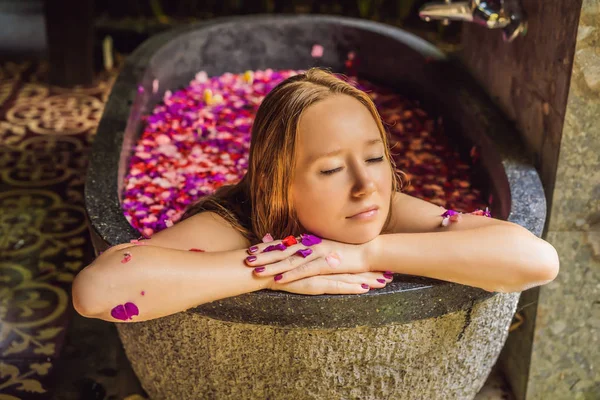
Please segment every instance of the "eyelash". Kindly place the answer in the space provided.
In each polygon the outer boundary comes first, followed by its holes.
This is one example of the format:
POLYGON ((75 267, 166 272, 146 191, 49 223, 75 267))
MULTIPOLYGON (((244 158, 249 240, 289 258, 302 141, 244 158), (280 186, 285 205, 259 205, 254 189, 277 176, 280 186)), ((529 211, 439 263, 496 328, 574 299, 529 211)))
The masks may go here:
MULTIPOLYGON (((325 175, 330 175, 342 169, 341 168, 341 167, 331 170, 323 171, 320 172, 325 175)), ((367 160, 367 162, 375 163, 376 162, 381 162, 384 160, 384 156, 380 156, 382 157, 367 160)))

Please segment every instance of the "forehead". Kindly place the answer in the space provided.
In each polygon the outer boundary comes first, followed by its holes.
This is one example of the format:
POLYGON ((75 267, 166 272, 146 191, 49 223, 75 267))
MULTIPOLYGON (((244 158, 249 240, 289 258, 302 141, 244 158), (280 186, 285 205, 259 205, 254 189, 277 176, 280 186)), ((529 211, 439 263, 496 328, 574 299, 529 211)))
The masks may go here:
POLYGON ((297 153, 299 162, 308 163, 317 155, 330 151, 341 149, 361 149, 365 147, 365 142, 370 139, 380 139, 380 134, 376 123, 368 108, 355 98, 347 95, 335 95, 308 107, 303 113, 299 121, 298 134, 298 144, 297 153))

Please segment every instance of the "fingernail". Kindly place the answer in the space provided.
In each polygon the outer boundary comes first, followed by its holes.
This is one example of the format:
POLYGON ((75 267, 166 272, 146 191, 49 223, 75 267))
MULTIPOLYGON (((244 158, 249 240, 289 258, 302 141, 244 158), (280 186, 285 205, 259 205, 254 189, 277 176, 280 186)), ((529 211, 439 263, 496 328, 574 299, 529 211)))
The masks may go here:
POLYGON ((258 273, 263 272, 265 269, 265 267, 256 267, 258 268, 254 268, 254 271, 258 273))
POLYGON ((245 259, 249 262, 252 262, 256 260, 258 258, 255 256, 250 256, 245 259))
POLYGON ((385 279, 378 279, 376 280, 380 283, 386 283, 385 279))
POLYGON ((360 286, 364 289, 369 289, 369 286, 367 284, 363 284, 360 286))
POLYGON ((252 246, 248 249, 250 253, 253 253, 257 251, 258 250, 258 246, 252 246))
POLYGON ((385 271, 384 274, 393 275, 393 272, 391 271, 385 271))
POLYGON ((274 279, 276 281, 277 281, 281 280, 283 276, 281 275, 283 274, 279 274, 275 276, 274 279))
POLYGON ((384 278, 388 279, 392 279, 393 278, 393 274, 384 273, 384 278))

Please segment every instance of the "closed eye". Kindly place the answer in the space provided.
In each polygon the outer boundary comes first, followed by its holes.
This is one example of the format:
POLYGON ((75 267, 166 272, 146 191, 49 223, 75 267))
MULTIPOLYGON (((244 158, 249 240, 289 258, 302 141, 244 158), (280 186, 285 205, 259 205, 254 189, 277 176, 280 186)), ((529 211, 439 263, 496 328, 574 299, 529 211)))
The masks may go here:
MULTIPOLYGON (((341 170, 343 168, 341 167, 334 169, 320 172, 325 175, 330 175, 341 170)), ((384 156, 382 156, 380 157, 367 160, 368 163, 374 163, 381 162, 384 160, 384 156)))

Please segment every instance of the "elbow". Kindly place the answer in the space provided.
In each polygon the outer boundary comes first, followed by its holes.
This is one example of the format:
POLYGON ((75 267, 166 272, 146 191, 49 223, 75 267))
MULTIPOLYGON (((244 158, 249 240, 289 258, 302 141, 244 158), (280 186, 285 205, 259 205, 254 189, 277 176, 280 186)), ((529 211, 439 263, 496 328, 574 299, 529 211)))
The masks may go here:
POLYGON ((110 255, 121 250, 134 246, 128 243, 114 246, 105 251, 102 255, 96 258, 93 262, 78 273, 73 282, 71 291, 73 307, 80 315, 90 318, 98 318, 105 319, 102 317, 106 312, 105 304, 106 286, 106 272, 101 272, 106 270, 102 265, 103 263, 110 262, 110 255))
POLYGON ((542 248, 538 254, 537 261, 532 268, 527 269, 525 274, 523 274, 523 280, 520 285, 516 285, 517 289, 511 291, 522 291, 547 284, 553 281, 558 275, 560 267, 560 262, 558 254, 555 248, 550 244, 540 239, 539 239, 542 244, 542 248))
POLYGON ((545 283, 548 283, 554 280, 558 275, 560 267, 560 261, 559 256, 555 248, 550 244, 542 240, 543 244, 543 251, 541 254, 540 259, 543 261, 537 270, 536 278, 545 283))
POLYGON ((98 309, 98 302, 95 298, 91 273, 88 271, 82 270, 75 278, 72 285, 72 301, 74 309, 82 316, 92 318, 99 314, 102 311, 98 309))
POLYGON ((522 273, 513 275, 513 279, 501 286, 497 288, 493 291, 506 293, 517 292, 521 292, 535 287, 544 285, 553 281, 558 275, 560 267, 560 263, 559 256, 555 248, 547 242, 538 238, 541 244, 541 249, 536 254, 535 262, 529 262, 530 266, 522 269, 522 273))

